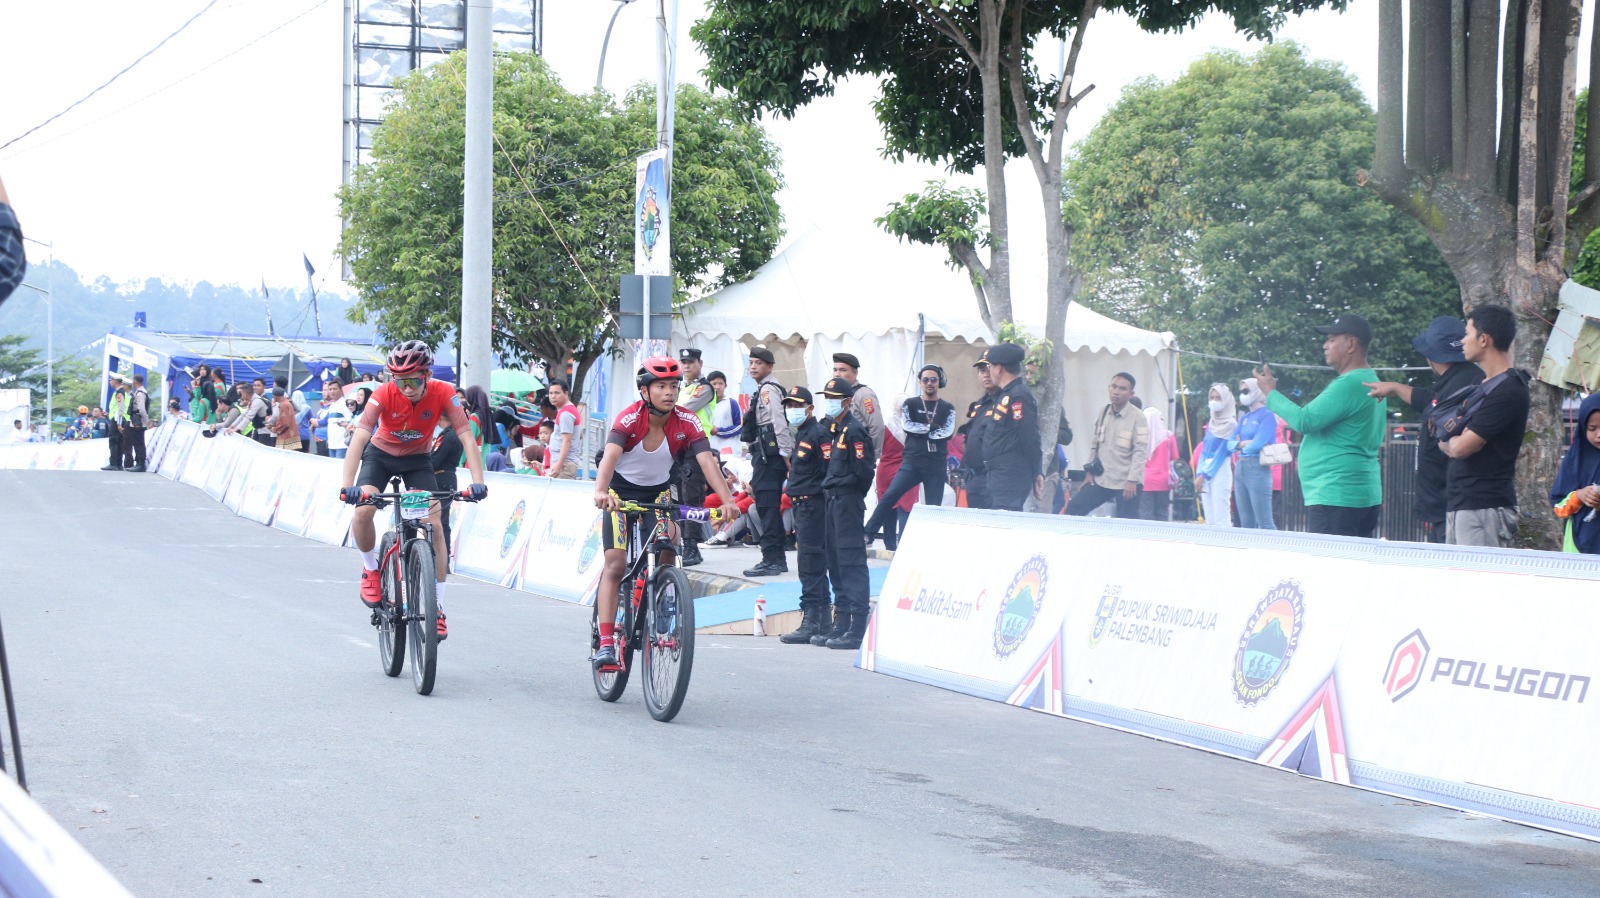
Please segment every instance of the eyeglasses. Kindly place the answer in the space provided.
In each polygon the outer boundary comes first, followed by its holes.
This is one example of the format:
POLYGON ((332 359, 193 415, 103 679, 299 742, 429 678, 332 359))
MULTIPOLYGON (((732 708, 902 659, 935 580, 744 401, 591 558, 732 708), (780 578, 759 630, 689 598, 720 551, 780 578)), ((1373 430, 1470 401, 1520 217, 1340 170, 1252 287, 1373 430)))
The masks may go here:
POLYGON ((420 389, 426 382, 429 377, 425 375, 418 377, 398 377, 392 378, 397 387, 404 389, 420 389))
POLYGON ((354 409, 357 407, 357 403, 354 401, 348 401, 344 404, 348 407, 346 408, 354 409))

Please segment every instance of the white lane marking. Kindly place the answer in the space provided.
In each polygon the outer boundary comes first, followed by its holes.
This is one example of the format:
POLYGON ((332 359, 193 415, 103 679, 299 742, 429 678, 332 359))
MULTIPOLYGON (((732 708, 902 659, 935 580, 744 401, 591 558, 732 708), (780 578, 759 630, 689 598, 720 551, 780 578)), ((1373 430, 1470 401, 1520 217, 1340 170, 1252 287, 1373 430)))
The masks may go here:
POLYGON ((364 649, 370 650, 375 647, 373 644, 357 637, 347 635, 344 638, 348 641, 364 649))

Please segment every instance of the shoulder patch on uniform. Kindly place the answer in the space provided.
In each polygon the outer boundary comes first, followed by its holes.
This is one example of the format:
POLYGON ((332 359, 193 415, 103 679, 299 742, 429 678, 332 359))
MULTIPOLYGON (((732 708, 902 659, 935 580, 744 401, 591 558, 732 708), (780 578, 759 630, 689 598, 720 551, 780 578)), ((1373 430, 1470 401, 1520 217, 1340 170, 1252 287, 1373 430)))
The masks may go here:
POLYGON ((1012 416, 1013 420, 1020 421, 1023 419, 1024 413, 1023 405, 1019 403, 1012 407, 1012 416))
POLYGON ((856 459, 864 459, 865 453, 865 443, 861 442, 854 443, 854 451, 856 459))
POLYGON ((873 398, 869 397, 863 399, 863 408, 868 415, 873 414, 875 410, 875 402, 873 398))

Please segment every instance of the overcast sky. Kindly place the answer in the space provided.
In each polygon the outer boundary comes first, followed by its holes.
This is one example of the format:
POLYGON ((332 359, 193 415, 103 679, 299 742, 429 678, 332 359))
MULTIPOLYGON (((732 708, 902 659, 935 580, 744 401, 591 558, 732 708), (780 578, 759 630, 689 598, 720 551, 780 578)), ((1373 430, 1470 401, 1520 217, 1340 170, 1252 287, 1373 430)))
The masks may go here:
MULTIPOLYGON (((56 255, 83 273, 123 280, 157 277, 180 282, 292 284, 303 278, 302 250, 318 268, 320 286, 339 288, 332 256, 339 225, 334 194, 341 180, 341 0, 223 0, 186 30, 88 102, 0 152, 0 172, 29 237, 54 242, 56 255)), ((0 63, 7 96, 0 108, 0 143, 5 143, 67 106, 150 48, 206 4, 201 0, 145 4, 114 0, 0 0, 0 19, 10 40, 0 63)), ((802 111, 795 120, 768 123, 782 150, 787 188, 779 197, 791 235, 810 227, 859 227, 881 214, 889 202, 944 174, 937 166, 886 163, 880 156, 881 135, 870 109, 875 85, 862 80, 802 111)), ((1219 16, 1182 35, 1141 34, 1126 17, 1103 15, 1090 25, 1078 76, 1097 87, 1071 119, 1071 132, 1083 136, 1128 82, 1143 75, 1174 78, 1197 56, 1215 47, 1252 48, 1219 16)), ((1345 14, 1317 13, 1290 22, 1280 36, 1303 43, 1312 57, 1338 60, 1350 69, 1370 98, 1374 84, 1377 0, 1352 0, 1345 14)), ((592 86, 612 0, 546 0, 544 53, 571 90, 592 86)), ((604 85, 615 93, 655 74, 654 0, 643 0, 621 9, 607 59, 604 85)), ((1041 218, 1030 173, 1012 168, 1014 229, 1036 231, 1041 218)), ((682 0, 680 80, 702 82, 703 59, 686 34, 705 3, 682 0)))

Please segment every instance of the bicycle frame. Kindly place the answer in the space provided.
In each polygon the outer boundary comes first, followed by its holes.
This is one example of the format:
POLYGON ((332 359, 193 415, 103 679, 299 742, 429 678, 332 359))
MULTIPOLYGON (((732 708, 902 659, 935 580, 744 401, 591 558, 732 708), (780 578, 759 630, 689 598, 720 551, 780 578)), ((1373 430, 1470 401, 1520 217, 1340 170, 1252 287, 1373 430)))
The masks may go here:
MULTIPOLYGON (((684 507, 676 504, 626 503, 617 511, 627 518, 627 562, 619 585, 628 589, 626 626, 619 628, 615 634, 618 662, 615 668, 606 667, 601 670, 626 671, 627 648, 643 642, 634 632, 642 625, 641 607, 647 587, 654 579, 660 567, 659 556, 663 550, 681 554, 681 530, 675 537, 673 525, 690 519, 684 507), (648 513, 655 513, 656 519, 647 540, 642 535, 641 518, 648 513)), ((714 520, 715 514, 705 509, 706 517, 714 520)), ((624 607, 619 595, 619 611, 624 607)))

